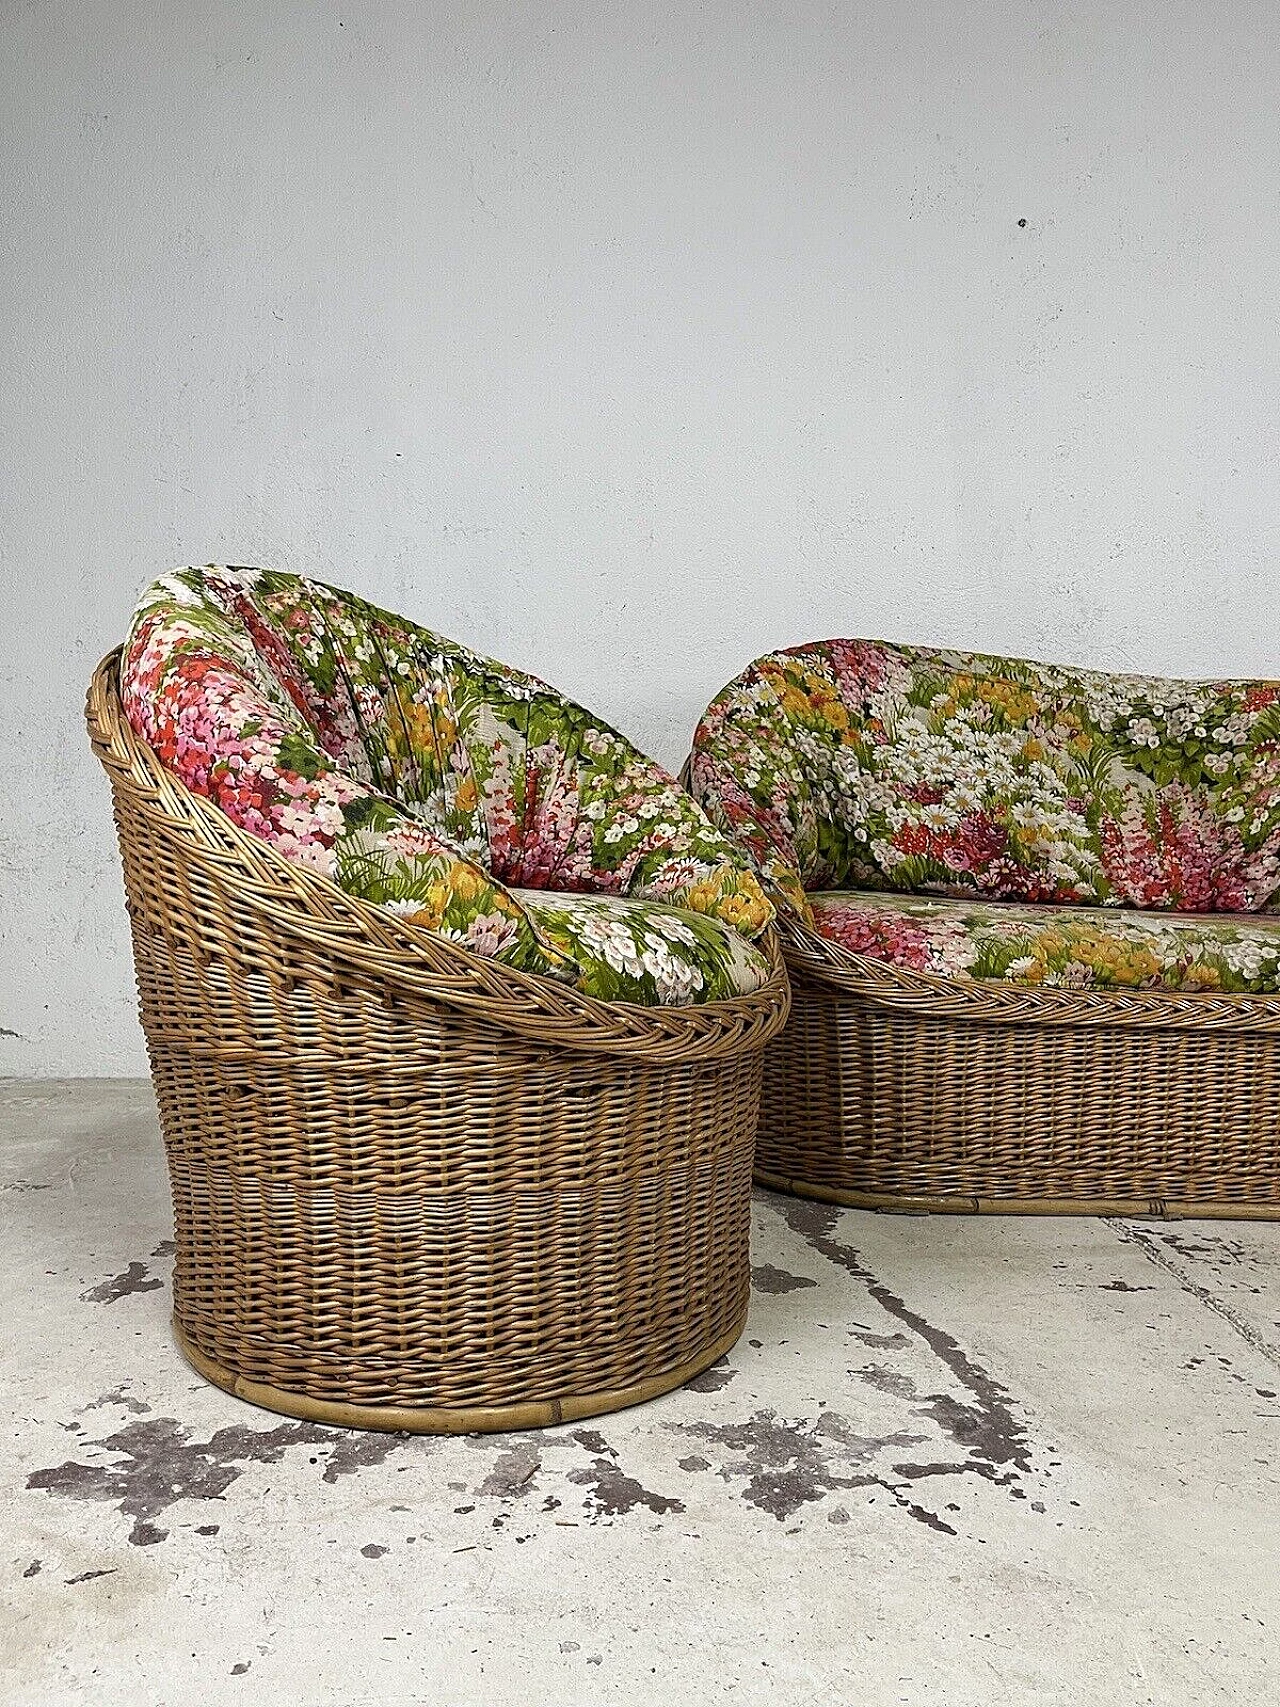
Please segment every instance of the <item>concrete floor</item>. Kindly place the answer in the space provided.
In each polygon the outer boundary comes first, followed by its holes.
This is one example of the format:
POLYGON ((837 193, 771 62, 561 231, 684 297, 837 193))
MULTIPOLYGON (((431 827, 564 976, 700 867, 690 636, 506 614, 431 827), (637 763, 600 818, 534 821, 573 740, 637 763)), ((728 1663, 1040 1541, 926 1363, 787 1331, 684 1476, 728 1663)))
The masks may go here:
POLYGON ((604 1703, 967 1704, 1266 1704, 1280 1699, 1280 1504, 1280 1226, 1239 1224, 884 1218, 759 1194, 754 1311, 734 1353, 687 1390, 626 1413, 541 1434, 449 1440, 342 1434, 255 1411, 200 1381, 181 1360, 168 1336, 170 1227, 161 1154, 148 1086, 137 1082, 24 1083, 0 1082, 0 1236, 6 1417, 0 1449, 0 1702, 70 1704, 498 1707, 604 1703))

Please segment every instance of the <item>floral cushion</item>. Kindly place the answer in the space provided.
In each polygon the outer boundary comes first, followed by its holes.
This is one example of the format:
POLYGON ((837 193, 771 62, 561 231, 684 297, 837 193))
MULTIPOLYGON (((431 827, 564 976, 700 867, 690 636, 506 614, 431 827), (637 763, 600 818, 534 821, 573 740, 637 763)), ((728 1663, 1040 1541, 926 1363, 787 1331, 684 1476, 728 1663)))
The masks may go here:
POLYGON ((636 992, 618 1000, 711 1000, 735 982, 763 979, 764 958, 735 941, 759 935, 773 913, 746 858, 711 824, 672 778, 610 728, 535 678, 507 668, 340 590, 295 575, 213 566, 176 571, 145 590, 134 615, 121 666, 122 701, 131 724, 188 787, 213 799, 236 823, 365 900, 382 905, 479 953, 604 994, 622 980, 636 992), (617 929, 638 932, 629 955, 593 953, 603 914, 575 924, 531 902, 527 890, 616 896, 674 907, 666 957, 650 939, 663 933, 634 909, 623 909, 617 929))
POLYGON ((957 979, 985 979, 1048 987, 1270 993, 1280 991, 1280 917, 1262 915, 1186 914, 943 899, 878 892, 845 891, 810 894, 815 930, 851 952, 909 969, 957 979))
POLYGON ((1254 912, 1275 907, 1280 896, 1280 683, 1267 681, 1177 681, 1062 668, 1032 662, 858 640, 832 640, 766 655, 720 693, 697 728, 691 764, 692 789, 713 820, 750 852, 775 895, 804 917, 807 891, 841 888, 894 890, 1197 912, 1254 912))
POLYGON ((705 915, 632 899, 517 890, 512 892, 534 922, 540 936, 581 969, 580 987, 598 999, 653 1005, 682 1005, 729 998, 758 989, 768 976, 768 965, 759 949, 742 934, 705 915))

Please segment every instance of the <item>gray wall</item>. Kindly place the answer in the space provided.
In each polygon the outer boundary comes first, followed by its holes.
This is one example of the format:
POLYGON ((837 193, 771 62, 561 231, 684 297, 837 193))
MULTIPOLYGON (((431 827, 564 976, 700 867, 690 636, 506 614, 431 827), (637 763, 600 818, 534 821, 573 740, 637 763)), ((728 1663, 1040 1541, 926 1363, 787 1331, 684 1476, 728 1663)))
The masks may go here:
POLYGON ((1269 4, 924 0, 412 4, 8 0, 0 22, 5 240, 0 244, 2 683, 0 1027, 0 1073, 127 1073, 143 1069, 105 785, 87 753, 80 708, 90 665, 121 633, 136 585, 178 561, 231 560, 316 571, 550 678, 674 761, 709 694, 761 649, 837 632, 926 639, 1172 673, 1280 673, 1272 610, 1276 527, 1280 14, 1269 4))

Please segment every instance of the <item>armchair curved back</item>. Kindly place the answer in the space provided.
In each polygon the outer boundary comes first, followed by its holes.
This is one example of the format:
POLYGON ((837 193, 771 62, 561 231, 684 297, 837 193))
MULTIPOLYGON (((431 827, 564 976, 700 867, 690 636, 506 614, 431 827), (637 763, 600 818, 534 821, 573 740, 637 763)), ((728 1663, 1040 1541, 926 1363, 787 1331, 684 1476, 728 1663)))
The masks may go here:
POLYGON ((753 937, 772 915, 744 855, 710 824, 676 782, 613 729, 536 678, 508 668, 345 591, 296 575, 260 569, 210 566, 174 571, 143 592, 124 648, 120 692, 129 723, 189 788, 212 799, 235 823, 271 842, 287 858, 319 870, 352 895, 382 905, 471 949, 526 970, 573 979, 574 969, 508 887, 635 896, 703 912, 753 937))

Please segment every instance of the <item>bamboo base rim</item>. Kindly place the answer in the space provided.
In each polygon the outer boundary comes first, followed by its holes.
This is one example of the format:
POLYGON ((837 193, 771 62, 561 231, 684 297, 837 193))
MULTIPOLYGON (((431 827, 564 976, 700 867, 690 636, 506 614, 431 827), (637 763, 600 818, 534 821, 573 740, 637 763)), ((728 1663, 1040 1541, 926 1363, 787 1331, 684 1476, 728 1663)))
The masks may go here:
POLYGON ((984 1198, 969 1196, 915 1196, 861 1192, 838 1188, 757 1169, 753 1176, 755 1185, 790 1195, 868 1211, 916 1215, 1006 1215, 1108 1217, 1151 1220, 1210 1219, 1215 1220, 1280 1221, 1280 1202, 1264 1204, 1149 1198, 1083 1199, 1059 1198, 984 1198))
POLYGON ((620 1389, 486 1407, 448 1408, 367 1405, 320 1399, 243 1377, 200 1352, 175 1316, 171 1325, 177 1347, 198 1374, 232 1396, 269 1411, 342 1429, 440 1435, 491 1433, 552 1427, 632 1407, 673 1391, 698 1376, 729 1351, 744 1331, 747 1313, 746 1307, 730 1330, 676 1368, 620 1389))

